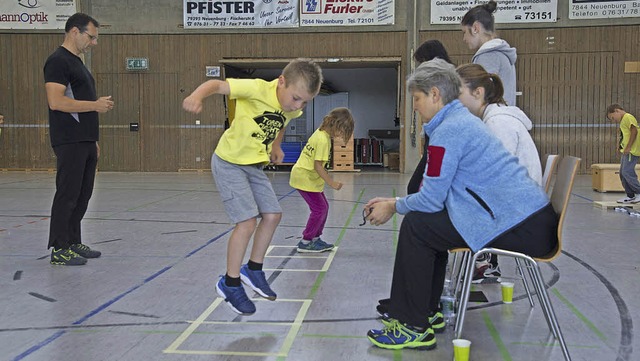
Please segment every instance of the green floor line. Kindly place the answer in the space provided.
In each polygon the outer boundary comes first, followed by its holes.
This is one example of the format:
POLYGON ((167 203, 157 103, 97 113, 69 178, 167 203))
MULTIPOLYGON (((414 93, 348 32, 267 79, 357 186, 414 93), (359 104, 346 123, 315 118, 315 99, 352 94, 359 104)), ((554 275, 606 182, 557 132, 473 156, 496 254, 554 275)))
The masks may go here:
POLYGON ((481 313, 486 326, 493 340, 501 354, 504 361, 513 361, 508 351, 506 346, 500 336, 499 333, 495 327, 486 311, 482 311, 481 313))
POLYGON ((315 296, 326 274, 326 272, 318 272, 318 275, 313 285, 312 286, 310 291, 306 298, 309 299, 313 299, 315 296))
MULTIPOLYGON (((354 215, 359 205, 360 201, 364 194, 366 188, 363 188, 360 192, 356 202, 355 202, 349 215, 339 234, 337 240, 333 243, 337 246, 339 246, 354 215)), ((309 294, 308 293, 307 299, 313 299, 315 296, 326 274, 326 270, 325 272, 319 272, 309 294)), ((280 356, 275 360, 280 361, 285 361, 287 357, 280 356)))
POLYGON ((363 188, 360 192, 360 193, 353 207, 345 223, 342 228, 340 233, 335 243, 333 243, 337 246, 339 246, 343 238, 349 224, 350 224, 353 217, 357 210, 366 188, 363 188))
POLYGON ((563 296, 560 293, 556 288, 552 288, 552 292, 584 323, 586 324, 588 328, 592 330, 596 335, 596 336, 604 342, 607 340, 606 336, 597 328, 593 322, 592 322, 583 314, 571 303, 563 296))
POLYGON ((393 361, 401 361, 402 359, 402 350, 393 350, 393 361))
MULTIPOLYGON (((280 334, 263 332, 219 332, 197 331, 193 331, 190 335, 226 335, 241 336, 262 337, 267 336, 275 338, 281 336, 280 334)), ((147 330, 145 331, 135 331, 137 332, 147 334, 180 334, 184 331, 178 331, 164 330, 166 331, 158 330, 157 331, 151 330, 147 330)))
MULTIPOLYGON (((513 342, 510 344, 517 345, 532 346, 551 347, 555 346, 559 346, 561 345, 557 342, 547 343, 539 342, 541 343, 525 342, 513 342)), ((597 349, 602 348, 598 346, 582 345, 575 345, 573 344, 569 346, 572 348, 597 349)))
POLYGON ((365 339, 368 337, 364 336, 345 335, 325 334, 301 334, 302 337, 316 338, 333 339, 365 339))

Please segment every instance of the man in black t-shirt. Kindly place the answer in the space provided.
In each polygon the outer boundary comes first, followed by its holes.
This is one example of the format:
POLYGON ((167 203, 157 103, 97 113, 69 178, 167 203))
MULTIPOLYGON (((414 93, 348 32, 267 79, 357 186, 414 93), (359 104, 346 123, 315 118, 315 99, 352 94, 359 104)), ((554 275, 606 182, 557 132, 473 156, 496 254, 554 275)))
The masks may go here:
POLYGON ((113 109, 114 103, 109 96, 97 97, 94 78, 84 64, 80 55, 89 52, 91 48, 97 44, 99 22, 84 13, 76 13, 67 20, 65 27, 65 36, 63 44, 49 56, 44 66, 45 87, 49 109, 49 119, 51 143, 57 159, 56 192, 53 200, 48 248, 52 248, 51 263, 58 265, 84 265, 88 258, 98 258, 101 253, 82 244, 80 224, 87 209, 89 200, 92 194, 99 151, 98 140, 99 134, 98 113, 103 113, 113 109))

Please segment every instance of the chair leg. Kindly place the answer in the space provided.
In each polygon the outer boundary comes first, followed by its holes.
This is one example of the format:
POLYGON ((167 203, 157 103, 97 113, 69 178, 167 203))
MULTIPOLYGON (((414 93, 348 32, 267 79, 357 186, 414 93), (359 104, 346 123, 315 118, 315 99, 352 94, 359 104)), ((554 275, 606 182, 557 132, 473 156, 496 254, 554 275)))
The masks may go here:
POLYGON ((566 361, 571 361, 571 359, 563 336, 552 304, 547 291, 539 268, 536 263, 533 271, 537 280, 541 287, 541 291, 543 302, 546 306, 548 312, 549 320, 552 326, 555 331, 554 333, 557 339, 560 344, 564 357, 566 361))
POLYGON ((515 258, 515 260, 518 272, 521 276, 526 293, 531 307, 534 307, 534 302, 533 300, 525 273, 523 271, 521 262, 519 258, 515 258))
POLYGON ((460 261, 460 252, 455 252, 453 255, 452 265, 451 265, 449 278, 451 283, 449 283, 455 287, 456 281, 459 274, 457 273, 458 264, 460 261))
POLYGON ((536 276, 536 269, 538 274, 541 274, 538 264, 527 260, 528 267, 527 268, 534 285, 538 299, 540 303, 542 311, 548 326, 554 337, 558 338, 557 332, 554 326, 550 320, 549 310, 546 303, 545 303, 543 294, 546 290, 546 285, 543 280, 541 276, 539 277, 536 276))
POLYGON ((456 320, 454 331, 455 338, 460 338, 464 322, 467 307, 470 294, 470 290, 476 261, 479 255, 483 254, 488 252, 479 251, 479 252, 470 257, 466 265, 463 282, 462 283, 462 289, 461 294, 459 299, 458 314, 456 320))
POLYGON ((459 298, 460 293, 462 288, 462 284, 464 281, 465 274, 468 263, 471 257, 471 253, 469 252, 464 252, 461 257, 462 259, 460 263, 459 271, 458 271, 454 286, 454 295, 455 295, 459 298))

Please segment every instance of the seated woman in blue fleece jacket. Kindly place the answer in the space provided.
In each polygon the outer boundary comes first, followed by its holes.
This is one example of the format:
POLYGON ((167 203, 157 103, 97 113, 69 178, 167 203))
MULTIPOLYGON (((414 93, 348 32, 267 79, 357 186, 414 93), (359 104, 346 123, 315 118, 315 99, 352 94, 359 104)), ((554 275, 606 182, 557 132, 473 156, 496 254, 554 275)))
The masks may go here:
POLYGON ((548 254, 557 244, 557 231, 558 217, 541 187, 529 177, 527 171, 489 130, 484 123, 459 102, 461 81, 453 65, 438 58, 420 65, 407 80, 408 89, 413 98, 414 108, 422 117, 424 130, 430 139, 427 166, 419 192, 402 198, 374 198, 365 205, 366 219, 373 225, 385 224, 395 212, 404 215, 400 230, 391 288, 391 299, 387 316, 383 318, 384 329, 368 331, 368 338, 376 346, 389 349, 413 348, 432 349, 437 345, 431 322, 442 322, 438 309, 445 276, 448 250, 459 247, 468 247, 475 251, 488 246, 520 252, 536 257, 548 254))

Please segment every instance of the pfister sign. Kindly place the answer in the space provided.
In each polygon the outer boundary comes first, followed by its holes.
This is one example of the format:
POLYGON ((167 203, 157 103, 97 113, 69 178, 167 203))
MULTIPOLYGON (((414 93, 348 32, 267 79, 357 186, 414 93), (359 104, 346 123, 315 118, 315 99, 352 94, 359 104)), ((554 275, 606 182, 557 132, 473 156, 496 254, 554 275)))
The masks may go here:
POLYGON ((300 26, 351 26, 374 25, 394 25, 395 0, 300 0, 300 26))
POLYGON ((222 0, 196 1, 184 0, 183 13, 183 24, 185 29, 220 28, 276 28, 297 27, 299 22, 298 13, 298 0, 222 0))
POLYGON ((35 30, 50 29, 64 29, 67 19, 76 12, 76 0, 0 0, 0 29, 31 29, 35 30))

